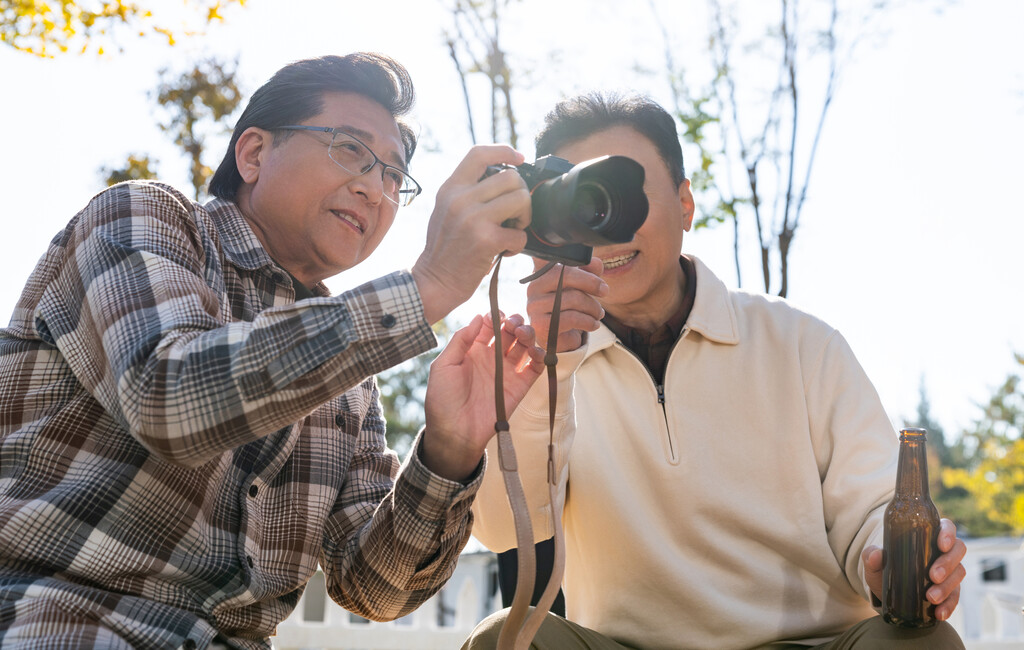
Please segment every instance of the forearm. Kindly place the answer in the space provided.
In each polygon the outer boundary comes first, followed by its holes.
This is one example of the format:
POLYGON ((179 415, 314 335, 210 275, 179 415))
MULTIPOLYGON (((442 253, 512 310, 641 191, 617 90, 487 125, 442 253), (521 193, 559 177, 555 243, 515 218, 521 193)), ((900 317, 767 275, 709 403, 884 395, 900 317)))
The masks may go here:
POLYGON ((379 474, 383 457, 372 454, 359 460, 350 475, 361 477, 357 485, 348 485, 338 507, 326 524, 323 564, 328 580, 328 592, 338 604, 371 620, 391 620, 411 612, 442 587, 454 571, 459 555, 469 538, 472 521, 470 506, 482 479, 482 466, 464 483, 449 481, 431 473, 419 460, 419 437, 392 485, 379 474))
POLYGON ((220 323, 203 308, 203 287, 180 288, 181 297, 139 317, 133 314, 135 332, 121 332, 118 325, 79 327, 56 342, 64 357, 87 370, 78 373, 86 387, 144 446, 171 463, 193 466, 298 421, 316 407, 372 375, 429 349, 436 341, 422 317, 414 286, 406 274, 394 274, 333 298, 318 298, 264 311, 249 322, 220 323))

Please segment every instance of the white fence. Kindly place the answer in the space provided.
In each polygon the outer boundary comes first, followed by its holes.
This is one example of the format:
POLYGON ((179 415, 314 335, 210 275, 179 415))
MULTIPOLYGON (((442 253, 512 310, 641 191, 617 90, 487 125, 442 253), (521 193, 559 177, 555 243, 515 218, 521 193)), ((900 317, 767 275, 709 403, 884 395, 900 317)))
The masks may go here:
POLYGON ((392 622, 371 622, 351 614, 326 598, 323 577, 319 574, 310 584, 292 615, 278 627, 277 635, 272 639, 276 650, 457 650, 478 622, 500 607, 500 597, 497 593, 496 580, 497 572, 495 556, 489 552, 463 553, 454 574, 445 587, 410 615, 392 622))
MULTIPOLYGON (((501 606, 496 584, 496 561, 493 554, 484 551, 463 554, 453 577, 444 588, 411 615, 390 623, 369 622, 352 615, 326 598, 322 576, 311 582, 293 615, 279 626, 273 641, 276 650, 451 650, 459 648, 477 622, 501 606)), ((969 650, 1024 650, 1024 549, 1021 538, 968 539, 967 576, 962 584, 960 604, 950 622, 959 632, 969 650)))

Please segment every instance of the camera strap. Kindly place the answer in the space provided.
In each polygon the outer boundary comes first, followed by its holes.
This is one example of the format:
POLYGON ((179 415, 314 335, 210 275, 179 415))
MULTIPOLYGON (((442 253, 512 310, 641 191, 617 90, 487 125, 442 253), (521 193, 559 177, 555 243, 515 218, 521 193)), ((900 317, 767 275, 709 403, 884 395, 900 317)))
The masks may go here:
MULTIPOLYGON (((498 440, 498 458, 509 502, 513 513, 518 551, 517 584, 510 610, 498 639, 497 650, 527 650, 557 595, 564 571, 565 549, 561 522, 564 503, 559 491, 554 460, 554 427, 557 398, 556 349, 564 270, 562 265, 556 291, 544 361, 547 372, 549 399, 549 437, 547 467, 547 476, 554 540, 554 560, 550 578, 533 611, 529 611, 536 575, 536 554, 528 506, 520 478, 504 400, 503 377, 503 351, 501 341, 501 324, 497 301, 498 275, 501 259, 499 255, 492 273, 489 289, 492 326, 495 337, 495 391, 496 429, 498 440)), ((548 271, 554 264, 550 264, 523 281, 528 281, 548 271)))

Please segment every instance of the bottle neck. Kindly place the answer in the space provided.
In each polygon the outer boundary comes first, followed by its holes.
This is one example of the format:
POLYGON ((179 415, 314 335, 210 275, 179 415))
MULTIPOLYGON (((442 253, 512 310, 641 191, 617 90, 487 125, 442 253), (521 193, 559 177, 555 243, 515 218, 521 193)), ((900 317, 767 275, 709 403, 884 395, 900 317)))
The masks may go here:
POLYGON ((921 434, 909 435, 904 433, 901 436, 896 485, 896 495, 912 497, 928 497, 929 493, 925 436, 921 434))

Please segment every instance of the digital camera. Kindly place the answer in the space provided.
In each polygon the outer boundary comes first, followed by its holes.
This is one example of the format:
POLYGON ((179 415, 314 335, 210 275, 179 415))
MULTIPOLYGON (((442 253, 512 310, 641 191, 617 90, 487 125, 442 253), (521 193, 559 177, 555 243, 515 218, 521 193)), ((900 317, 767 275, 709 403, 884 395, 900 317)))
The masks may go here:
MULTIPOLYGON (((586 265, 591 259, 593 246, 629 242, 646 219, 649 205, 643 189, 644 169, 639 163, 625 156, 606 156, 585 161, 575 165, 564 159, 549 155, 515 167, 531 191, 532 218, 530 226, 526 228, 527 242, 524 252, 532 256, 573 266, 586 265)), ((485 177, 501 171, 502 167, 489 167, 485 177)))

